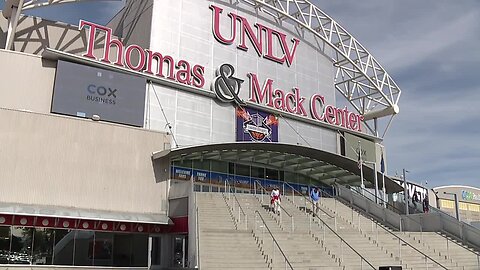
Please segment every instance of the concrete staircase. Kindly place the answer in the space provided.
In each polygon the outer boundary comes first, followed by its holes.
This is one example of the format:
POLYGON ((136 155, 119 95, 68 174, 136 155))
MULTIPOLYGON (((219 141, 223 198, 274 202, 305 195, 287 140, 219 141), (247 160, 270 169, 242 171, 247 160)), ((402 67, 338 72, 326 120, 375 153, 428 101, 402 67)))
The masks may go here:
POLYGON ((477 255, 450 239, 447 246, 447 238, 437 233, 396 232, 365 216, 337 200, 323 197, 318 219, 310 214, 311 205, 305 206, 304 197, 283 197, 281 215, 276 215, 269 208, 269 196, 265 195, 263 202, 260 195, 245 194, 225 195, 219 193, 197 193, 197 203, 199 210, 200 250, 200 269, 316 269, 323 270, 330 269, 339 270, 376 269, 380 266, 400 265, 405 269, 446 269, 461 270, 480 269, 477 255), (373 268, 360 258, 359 254, 375 267, 373 268), (287 265, 285 256, 291 266, 287 265), (270 235, 274 236, 276 244, 270 235), (292 219, 285 212, 291 215, 292 219))
POLYGON ((336 256, 322 246, 317 239, 306 230, 297 229, 294 221, 294 230, 292 233, 292 220, 284 213, 277 215, 272 212, 269 208, 269 198, 266 197, 263 202, 252 195, 242 194, 236 194, 238 201, 249 218, 248 227, 253 229, 254 234, 272 269, 291 269, 285 265, 286 263, 284 257, 268 235, 264 224, 258 215, 261 215, 266 225, 275 238, 279 246, 286 256, 293 269, 317 269, 321 270, 332 269, 345 269, 336 256))
POLYGON ((473 250, 463 245, 457 241, 439 233, 435 232, 396 232, 394 233, 406 241, 418 248, 418 249, 432 257, 439 256, 446 260, 457 269, 474 270, 480 269, 480 256, 473 250))
POLYGON ((260 270, 266 270, 270 269, 252 234, 251 230, 239 229, 237 223, 232 214, 230 209, 227 205, 222 193, 196 193, 197 199, 199 235, 199 262, 201 270, 215 270, 232 269, 245 270, 249 269, 260 270))
MULTIPOLYGON (((322 198, 322 209, 334 215, 336 211, 337 220, 342 224, 349 225, 371 243, 379 247, 385 252, 386 256, 394 259, 395 265, 401 265, 406 269, 444 269, 439 264, 449 269, 478 269, 476 263, 474 268, 470 268, 473 264, 473 257, 471 252, 457 248, 457 252, 465 254, 459 256, 466 256, 470 258, 466 265, 460 261, 456 261, 453 255, 446 258, 445 253, 441 253, 431 245, 425 243, 439 241, 437 233, 423 233, 423 240, 419 240, 418 234, 415 238, 416 233, 407 233, 395 232, 390 229, 352 209, 339 201, 332 198, 322 198), (422 252, 431 258, 425 257, 422 252)), ((378 264, 373 259, 379 255, 363 249, 362 255, 374 264, 378 264)), ((447 240, 443 239, 444 245, 447 240)))

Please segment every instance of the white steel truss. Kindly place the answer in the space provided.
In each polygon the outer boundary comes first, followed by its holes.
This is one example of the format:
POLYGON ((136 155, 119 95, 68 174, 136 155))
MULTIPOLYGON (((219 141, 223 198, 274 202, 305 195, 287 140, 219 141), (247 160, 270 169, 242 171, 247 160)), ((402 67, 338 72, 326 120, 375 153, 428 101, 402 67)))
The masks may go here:
POLYGON ((320 38, 323 42, 333 49, 332 58, 333 64, 336 70, 335 75, 335 87, 365 119, 366 126, 373 135, 380 136, 377 127, 377 119, 387 116, 391 116, 381 136, 382 138, 386 133, 393 117, 399 112, 398 102, 401 94, 401 90, 376 59, 350 34, 339 24, 308 0, 240 0, 254 6, 259 10, 273 17, 280 22, 285 21, 297 26, 301 30, 310 31, 316 38, 320 38))
POLYGON ((10 50, 13 44, 14 36, 16 31, 17 25, 20 15, 23 10, 27 10, 36 8, 69 3, 91 1, 123 1, 121 0, 5 0, 4 8, 2 12, 4 17, 8 20, 8 28, 5 49, 10 50))
POLYGON ((28 1, 25 1, 23 5, 23 10, 26 10, 35 8, 48 6, 62 4, 77 2, 94 1, 122 1, 120 0, 32 0, 28 1))

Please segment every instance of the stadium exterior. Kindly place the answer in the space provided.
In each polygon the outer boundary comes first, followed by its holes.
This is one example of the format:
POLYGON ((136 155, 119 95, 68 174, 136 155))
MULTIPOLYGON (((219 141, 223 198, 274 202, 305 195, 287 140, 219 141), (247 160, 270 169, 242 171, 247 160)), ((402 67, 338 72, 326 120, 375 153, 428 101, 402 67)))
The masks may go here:
POLYGON ((439 208, 457 218, 457 208, 458 210, 458 219, 471 224, 477 227, 480 225, 480 191, 478 188, 467 186, 452 185, 448 186, 435 187, 433 190, 435 194, 438 207, 439 208))
POLYGON ((0 93, 1 188, 0 193, 0 265, 74 266, 159 268, 196 266, 196 221, 192 191, 223 192, 227 185, 242 193, 251 193, 257 180, 268 188, 287 182, 297 189, 306 192, 311 185, 323 187, 328 193, 333 183, 372 188, 389 193, 401 191, 401 187, 380 171, 383 148, 381 143, 394 115, 398 113, 399 88, 373 57, 344 29, 319 9, 306 1, 204 1, 192 0, 170 1, 159 0, 127 1, 125 8, 106 25, 80 20, 78 26, 18 14, 23 10, 75 1, 18 1, 7 0, 0 21, 0 44, 7 49, 0 50, 0 71, 2 82, 0 93), (358 152, 366 163, 361 172, 357 165, 358 152))

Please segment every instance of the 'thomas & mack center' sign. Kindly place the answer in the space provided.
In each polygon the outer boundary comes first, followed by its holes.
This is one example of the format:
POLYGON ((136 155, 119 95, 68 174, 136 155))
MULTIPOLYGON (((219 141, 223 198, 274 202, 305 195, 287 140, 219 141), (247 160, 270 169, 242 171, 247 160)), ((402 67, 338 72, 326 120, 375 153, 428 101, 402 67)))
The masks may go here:
MULTIPOLYGON (((221 102, 234 102, 241 106, 251 104, 256 104, 289 115, 293 115, 333 125, 358 132, 362 132, 363 116, 335 106, 327 104, 324 96, 316 94, 307 97, 302 95, 302 90, 294 86, 288 90, 276 88, 274 79, 264 78, 252 72, 243 75, 235 74, 235 68, 228 62, 219 67, 215 78, 207 78, 212 81, 211 88, 221 102), (248 101, 241 100, 238 94, 246 88, 250 91, 248 101)), ((143 48, 139 45, 133 44, 126 46, 119 40, 112 37, 112 29, 101 25, 80 20, 79 29, 88 28, 87 52, 82 56, 142 73, 170 80, 176 83, 190 86, 205 91, 206 86, 205 67, 201 64, 193 64, 183 59, 175 59, 171 56, 143 48), (105 32, 105 43, 103 49, 103 55, 99 60, 94 54, 94 45, 98 31, 105 32), (115 46, 115 53, 111 53, 115 46)), ((246 51, 253 47, 259 57, 283 65, 291 66, 295 59, 295 54, 301 41, 293 37, 288 41, 286 34, 259 23, 252 24, 245 18, 234 13, 223 14, 223 9, 211 4, 212 16, 212 31, 216 40, 226 46, 236 45, 239 50, 246 51), (222 23, 229 23, 231 28, 230 33, 223 33, 219 30, 222 23), (273 48, 281 48, 282 53, 278 53, 273 48)))

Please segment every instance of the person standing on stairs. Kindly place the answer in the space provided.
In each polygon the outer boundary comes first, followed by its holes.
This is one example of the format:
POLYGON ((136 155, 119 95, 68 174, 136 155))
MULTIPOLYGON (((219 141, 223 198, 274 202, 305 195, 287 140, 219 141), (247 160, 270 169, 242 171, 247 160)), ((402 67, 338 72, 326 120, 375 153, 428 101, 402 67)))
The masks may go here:
POLYGON ((412 202, 416 213, 417 209, 417 203, 419 202, 419 198, 417 194, 417 192, 414 192, 413 196, 412 197, 412 202))
POLYGON ((320 191, 317 187, 313 187, 310 193, 310 197, 312 201, 312 212, 313 216, 318 216, 319 207, 320 195, 320 191))
POLYGON ((429 211, 429 200, 428 195, 425 195, 425 197, 423 201, 423 209, 424 213, 428 213, 429 211))
POLYGON ((280 203, 281 201, 280 196, 280 192, 278 187, 276 187, 272 190, 271 197, 271 205, 274 213, 276 214, 280 214, 280 203))

